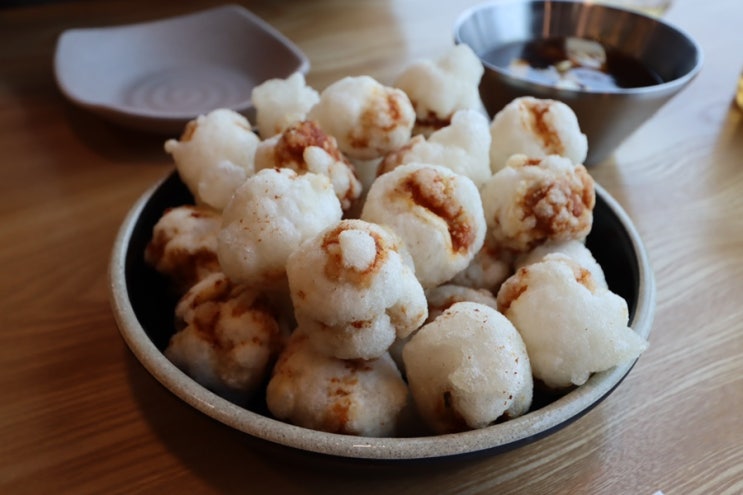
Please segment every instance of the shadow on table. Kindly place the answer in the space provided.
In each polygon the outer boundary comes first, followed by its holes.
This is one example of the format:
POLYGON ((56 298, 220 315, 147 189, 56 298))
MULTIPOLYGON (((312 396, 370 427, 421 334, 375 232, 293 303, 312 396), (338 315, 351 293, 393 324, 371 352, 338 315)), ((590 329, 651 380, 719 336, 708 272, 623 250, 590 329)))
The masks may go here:
POLYGON ((600 448, 605 439, 602 428, 595 428, 596 422, 602 423, 602 414, 596 410, 589 413, 596 421, 584 419, 554 435, 568 435, 555 442, 552 436, 538 441, 539 449, 528 445, 501 454, 481 453, 431 460, 390 462, 339 458, 301 451, 255 438, 226 426, 194 409, 171 393, 156 381, 127 349, 125 356, 130 383, 141 410, 155 433, 172 454, 180 459, 186 469, 222 493, 249 490, 254 493, 320 493, 324 494, 353 492, 357 494, 401 491, 414 487, 430 487, 434 492, 441 483, 443 492, 451 477, 457 477, 459 489, 464 489, 463 480, 471 480, 481 488, 483 481, 494 486, 521 475, 528 479, 529 467, 579 451, 581 456, 600 448), (572 439, 565 445, 565 438, 572 439))
POLYGON ((65 102, 64 109, 64 116, 69 129, 79 142, 98 155, 105 157, 108 162, 120 162, 128 164, 137 163, 157 163, 164 162, 171 163, 172 159, 164 150, 164 142, 170 138, 179 138, 178 134, 171 135, 146 132, 127 128, 107 121, 89 111, 74 106, 70 103, 65 102))

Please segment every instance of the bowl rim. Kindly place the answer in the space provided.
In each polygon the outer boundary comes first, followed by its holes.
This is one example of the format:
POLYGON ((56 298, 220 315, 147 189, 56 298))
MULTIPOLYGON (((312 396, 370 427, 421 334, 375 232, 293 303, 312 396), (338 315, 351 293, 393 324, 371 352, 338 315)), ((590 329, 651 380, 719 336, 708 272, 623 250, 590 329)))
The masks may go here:
POLYGON ((460 36, 462 26, 475 14, 479 11, 506 6, 510 4, 576 4, 585 9, 599 9, 613 11, 646 19, 654 22, 674 32, 684 38, 694 49, 696 56, 696 62, 692 68, 684 74, 674 79, 657 84, 648 86, 602 90, 588 88, 582 89, 564 88, 551 85, 516 76, 510 71, 482 59, 479 54, 475 53, 486 69, 490 69, 501 76, 527 87, 536 88, 541 91, 556 91, 561 94, 575 96, 583 94, 602 95, 638 95, 671 92, 688 84, 698 75, 704 64, 704 53, 700 44, 686 30, 671 22, 660 17, 654 17, 639 11, 621 7, 587 2, 580 0, 488 0, 467 8, 461 12, 454 22, 453 33, 455 44, 467 44, 460 36))
MULTIPOLYGON (((167 180, 166 176, 140 196, 126 215, 114 242, 108 269, 110 303, 120 334, 130 350, 148 372, 169 391, 196 409, 216 420, 251 436, 276 444, 313 453, 352 459, 396 461, 445 458, 488 451, 494 452, 509 450, 538 439, 578 419, 607 397, 627 375, 637 360, 592 375, 586 383, 547 405, 517 418, 481 429, 452 434, 415 437, 383 438, 360 437, 317 431, 289 424, 240 407, 199 385, 169 361, 151 340, 138 320, 128 296, 126 277, 127 251, 138 219, 154 192, 167 180)), ((647 340, 654 320, 656 294, 654 277, 645 248, 635 227, 618 202, 596 182, 596 192, 625 229, 638 261, 638 298, 630 327, 647 340)))

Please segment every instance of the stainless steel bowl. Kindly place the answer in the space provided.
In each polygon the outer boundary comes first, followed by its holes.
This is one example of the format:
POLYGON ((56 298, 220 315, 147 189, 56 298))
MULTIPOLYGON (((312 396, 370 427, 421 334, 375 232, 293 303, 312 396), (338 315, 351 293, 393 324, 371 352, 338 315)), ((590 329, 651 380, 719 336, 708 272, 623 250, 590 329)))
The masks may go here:
POLYGON ((485 109, 492 116, 516 97, 529 95, 563 101, 575 111, 582 130, 587 134, 589 149, 586 165, 597 164, 608 158, 623 141, 672 97, 692 81, 701 69, 703 60, 701 48, 688 34, 664 21, 632 11, 573 0, 506 0, 476 5, 462 13, 455 23, 454 32, 455 42, 468 44, 483 61, 485 71, 479 88, 485 109), (565 89, 530 81, 515 75, 505 67, 497 66, 483 59, 484 55, 506 44, 554 37, 576 37, 592 39, 639 61, 660 76, 663 82, 648 86, 602 91, 578 89, 565 89))

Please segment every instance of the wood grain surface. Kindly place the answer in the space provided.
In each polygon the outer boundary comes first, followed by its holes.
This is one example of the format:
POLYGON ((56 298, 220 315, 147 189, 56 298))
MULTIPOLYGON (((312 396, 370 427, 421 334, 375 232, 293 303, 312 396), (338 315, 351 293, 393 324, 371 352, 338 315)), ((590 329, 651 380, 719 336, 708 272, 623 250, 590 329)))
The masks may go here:
MULTIPOLYGON (((705 66, 696 80, 628 139, 612 158, 590 170, 593 175, 628 211, 645 242, 657 277, 658 307, 650 347, 618 390, 585 417, 551 436, 503 455, 476 456, 449 462, 388 465, 321 461, 310 455, 274 449, 198 413, 158 384, 132 355, 120 337, 109 306, 107 268, 114 238, 126 212, 138 197, 173 168, 159 137, 115 127, 66 102, 54 83, 52 61, 56 38, 66 28, 120 24, 165 17, 218 4, 206 1, 77 1, 0 4, 0 336, 0 494, 166 493, 407 494, 457 493, 600 494, 743 494, 743 114, 732 105, 738 75, 743 67, 743 3, 738 0, 676 0, 664 16, 696 37, 705 51, 705 66)), ((387 84, 412 59, 436 56, 451 44, 451 25, 459 12, 474 1, 414 0, 266 0, 242 3, 297 43, 312 61, 308 82, 319 89, 345 75, 368 74, 387 84)))

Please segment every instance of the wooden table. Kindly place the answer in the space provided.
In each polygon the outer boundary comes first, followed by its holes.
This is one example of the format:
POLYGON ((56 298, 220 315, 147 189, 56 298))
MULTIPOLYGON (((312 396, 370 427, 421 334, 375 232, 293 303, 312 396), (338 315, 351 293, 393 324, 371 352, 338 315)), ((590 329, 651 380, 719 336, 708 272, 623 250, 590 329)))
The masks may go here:
MULTIPOLYGON (((192 409, 156 382, 133 357, 119 335, 108 302, 107 265, 116 231, 134 200, 173 168, 160 138, 115 127, 67 103, 55 86, 51 61, 57 36, 66 28, 126 23, 183 13, 216 4, 208 1, 78 1, 0 7, 0 336, 0 493, 346 493, 565 493, 650 495, 659 489, 668 494, 743 494, 743 114, 732 105, 738 74, 743 65, 743 3, 738 0, 677 0, 665 16, 698 39, 705 51, 705 67, 696 80, 633 135, 612 158, 590 172, 628 210, 645 242, 657 277, 658 307, 650 347, 621 387, 589 414, 552 436, 509 453, 444 464, 388 467, 318 465, 305 456, 270 455, 244 436, 192 409)), ((312 61, 308 82, 319 89, 344 75, 368 73, 387 84, 410 59, 435 56, 451 44, 451 23, 467 2, 412 0, 263 1, 243 2, 297 43, 312 61)))

